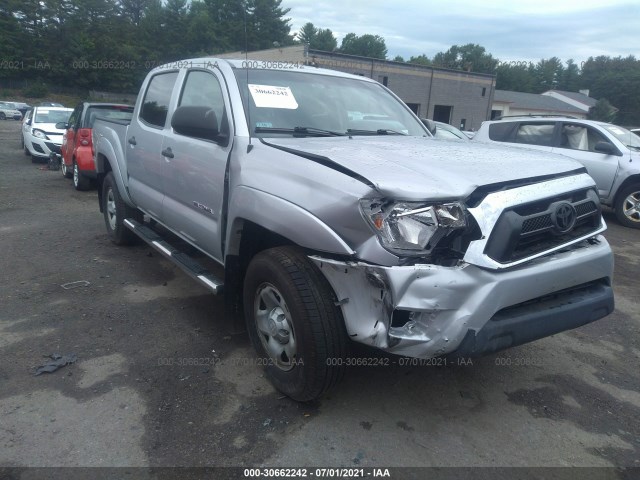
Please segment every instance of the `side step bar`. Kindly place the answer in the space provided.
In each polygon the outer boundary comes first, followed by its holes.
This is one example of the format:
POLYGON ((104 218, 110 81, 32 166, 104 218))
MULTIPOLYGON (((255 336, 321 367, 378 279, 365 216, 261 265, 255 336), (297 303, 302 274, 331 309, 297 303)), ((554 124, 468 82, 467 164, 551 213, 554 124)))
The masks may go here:
POLYGON ((190 276, 215 294, 221 293, 223 289, 223 282, 208 270, 195 260, 186 254, 174 248, 152 229, 133 219, 125 219, 123 223, 129 229, 167 258, 172 261, 190 276))

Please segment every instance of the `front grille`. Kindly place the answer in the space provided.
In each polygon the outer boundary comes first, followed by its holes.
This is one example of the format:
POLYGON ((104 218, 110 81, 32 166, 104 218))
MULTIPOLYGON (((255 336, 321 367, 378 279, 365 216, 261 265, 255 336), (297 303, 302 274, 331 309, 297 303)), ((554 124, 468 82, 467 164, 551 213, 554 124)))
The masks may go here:
POLYGON ((46 146, 50 149, 49 150, 55 153, 60 154, 61 151, 60 146, 55 144, 51 142, 45 142, 46 146))
POLYGON ((550 198, 505 210, 496 223, 485 248, 485 253, 494 260, 501 263, 509 263, 520 260, 551 250, 597 231, 601 224, 601 214, 599 200, 595 191, 591 189, 587 189, 557 197, 550 198), (566 231, 561 231, 556 216, 558 206, 570 204, 575 212, 575 224, 566 231))

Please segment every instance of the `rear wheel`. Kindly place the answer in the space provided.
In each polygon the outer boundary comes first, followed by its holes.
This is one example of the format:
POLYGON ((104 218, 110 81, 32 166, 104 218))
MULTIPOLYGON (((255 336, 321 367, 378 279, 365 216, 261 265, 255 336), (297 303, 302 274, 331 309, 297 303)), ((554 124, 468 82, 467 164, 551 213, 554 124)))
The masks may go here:
POLYGON ((62 159, 61 162, 61 169, 62 175, 66 178, 71 178, 73 177, 73 173, 67 167, 64 161, 64 159, 62 159))
POLYGON ((623 225, 627 227, 640 229, 640 183, 627 186, 618 193, 614 208, 617 219, 623 225))
POLYGON ((141 221, 141 212, 128 206, 121 198, 113 173, 109 172, 104 179, 102 191, 103 207, 103 213, 107 230, 113 242, 118 245, 128 245, 136 243, 137 237, 133 232, 125 227, 123 222, 127 218, 134 218, 141 221))
POLYGON ((72 166, 73 170, 72 173, 73 181, 73 185, 76 190, 81 191, 88 190, 90 186, 90 180, 82 175, 75 160, 74 159, 72 166))
POLYGON ((252 259, 245 276, 243 302, 249 335, 265 367, 267 376, 278 390, 297 401, 309 401, 317 398, 338 383, 345 373, 343 361, 347 351, 347 338, 341 313, 336 304, 335 295, 325 278, 299 249, 292 247, 278 247, 261 252, 252 259))
POLYGON ((6 118, 6 114, 5 116, 4 112, 0 112, 0 120, 5 120, 6 118))

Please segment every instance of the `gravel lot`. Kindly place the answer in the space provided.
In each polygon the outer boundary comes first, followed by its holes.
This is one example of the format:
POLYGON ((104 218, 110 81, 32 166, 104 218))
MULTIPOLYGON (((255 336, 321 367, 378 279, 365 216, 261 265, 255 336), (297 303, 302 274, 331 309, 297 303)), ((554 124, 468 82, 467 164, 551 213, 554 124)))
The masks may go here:
MULTIPOLYGON (((2 121, 0 127, 0 465, 11 478, 29 478, 26 467, 105 466, 205 466, 500 467, 640 467, 640 321, 639 294, 640 230, 623 229, 607 212, 608 238, 616 255, 616 313, 601 321, 464 365, 363 367, 350 369, 340 388, 314 405, 301 405, 280 396, 263 377, 246 336, 228 336, 222 322, 222 299, 211 295, 145 245, 125 248, 111 244, 98 210, 97 191, 76 192, 59 171, 50 171, 26 157, 19 146, 20 122, 2 121), (32 369, 53 353, 77 355, 79 361, 50 374, 34 376, 32 369), (90 285, 66 290, 60 286, 75 281, 88 281, 90 285)), ((597 478, 618 478, 632 472, 603 468, 597 478)))

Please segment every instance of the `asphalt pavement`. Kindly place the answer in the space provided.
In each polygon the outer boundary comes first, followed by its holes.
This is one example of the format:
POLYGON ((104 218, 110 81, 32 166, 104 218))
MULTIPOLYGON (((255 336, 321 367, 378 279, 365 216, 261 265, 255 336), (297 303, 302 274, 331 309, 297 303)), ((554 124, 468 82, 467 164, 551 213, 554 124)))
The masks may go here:
MULTIPOLYGON (((30 467, 380 467, 468 467, 478 475, 485 471, 476 467, 618 467, 588 470, 602 478, 619 478, 632 472, 621 468, 640 467, 640 314, 639 297, 640 231, 621 227, 610 212, 604 214, 609 227, 606 236, 615 251, 616 312, 599 322, 471 362, 411 366, 391 362, 386 366, 350 368, 341 386, 314 404, 299 404, 281 396, 265 379, 246 336, 229 336, 222 321, 223 301, 207 292, 147 246, 117 247, 108 239, 95 191, 76 192, 68 179, 25 156, 19 145, 20 122, 4 121, 0 123, 0 466, 6 478, 30 478, 30 467), (75 355, 78 360, 53 372, 34 375, 35 369, 57 355, 75 355)), ((395 478, 411 477, 410 471, 396 470, 395 478)))

